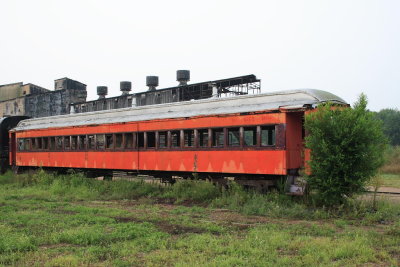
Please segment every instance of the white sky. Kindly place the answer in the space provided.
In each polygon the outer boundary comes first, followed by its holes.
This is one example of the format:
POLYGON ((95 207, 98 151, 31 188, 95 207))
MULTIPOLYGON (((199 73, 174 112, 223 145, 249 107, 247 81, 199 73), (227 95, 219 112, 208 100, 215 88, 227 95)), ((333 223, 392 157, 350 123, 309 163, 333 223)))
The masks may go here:
POLYGON ((40 0, 0 0, 0 84, 23 81, 33 83, 50 89, 54 89, 54 80, 65 76, 88 84, 88 100, 96 99, 96 85, 108 85, 110 96, 120 95, 119 80, 133 81, 133 92, 145 91, 145 75, 159 75, 160 88, 176 85, 176 69, 191 69, 191 83, 254 74, 262 80, 262 92, 301 88, 313 88, 330 91, 352 104, 362 91, 368 95, 371 111, 386 108, 400 108, 400 0, 300 0, 252 1, 219 0, 184 1, 176 0, 160 1, 40 0))

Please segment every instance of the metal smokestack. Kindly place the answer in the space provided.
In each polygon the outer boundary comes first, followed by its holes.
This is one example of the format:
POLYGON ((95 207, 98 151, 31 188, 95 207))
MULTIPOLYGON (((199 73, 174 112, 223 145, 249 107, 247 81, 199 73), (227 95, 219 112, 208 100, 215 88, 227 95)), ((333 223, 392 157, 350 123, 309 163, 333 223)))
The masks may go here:
POLYGON ((120 84, 120 90, 122 93, 122 95, 128 95, 132 88, 132 83, 129 81, 121 81, 120 84))
POLYGON ((158 76, 147 76, 146 79, 146 86, 150 87, 149 88, 148 91, 155 91, 157 86, 159 85, 159 80, 158 76))
POLYGON ((188 81, 190 81, 190 71, 188 70, 177 70, 177 74, 176 72, 177 77, 177 81, 179 81, 179 86, 183 86, 187 85, 188 81))
POLYGON ((99 97, 99 99, 104 99, 105 97, 108 93, 108 87, 106 86, 97 86, 97 94, 99 97))

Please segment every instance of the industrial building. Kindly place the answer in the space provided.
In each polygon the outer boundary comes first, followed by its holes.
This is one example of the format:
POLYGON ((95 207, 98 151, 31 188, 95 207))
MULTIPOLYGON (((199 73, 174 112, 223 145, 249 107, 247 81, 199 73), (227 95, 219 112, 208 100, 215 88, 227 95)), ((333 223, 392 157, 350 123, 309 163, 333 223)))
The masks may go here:
POLYGON ((4 85, 0 85, 0 117, 15 116, 42 117, 69 114, 70 104, 78 102, 85 102, 87 96, 86 85, 77 81, 67 78, 63 78, 55 80, 55 90, 53 91, 44 88, 30 83, 24 85, 22 82, 4 85))
POLYGON ((0 117, 15 116, 26 116, 34 118, 67 114, 72 113, 79 113, 114 109, 157 104, 176 102, 195 100, 216 97, 223 97, 236 95, 255 94, 260 92, 261 82, 255 75, 248 75, 218 80, 189 84, 190 78, 190 71, 186 70, 178 70, 175 75, 179 85, 173 87, 158 89, 159 81, 158 76, 146 76, 147 91, 143 91, 138 93, 131 93, 132 85, 131 81, 120 81, 121 96, 107 97, 108 91, 108 86, 97 86, 98 100, 86 101, 87 95, 87 86, 81 82, 65 77, 54 81, 54 90, 49 90, 33 84, 23 84, 22 82, 4 85, 0 85, 0 117))

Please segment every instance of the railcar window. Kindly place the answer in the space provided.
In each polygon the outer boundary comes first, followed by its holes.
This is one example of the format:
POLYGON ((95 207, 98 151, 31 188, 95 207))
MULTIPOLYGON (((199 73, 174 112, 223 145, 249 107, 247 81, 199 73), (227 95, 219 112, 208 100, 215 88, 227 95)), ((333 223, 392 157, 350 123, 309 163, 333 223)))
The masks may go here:
POLYGON ((193 147, 194 145, 194 130, 185 130, 184 133, 184 146, 187 147, 193 147))
POLYGON ((71 139, 71 150, 76 150, 77 148, 78 142, 77 138, 78 140, 78 136, 72 136, 71 139))
POLYGON ((154 148, 156 143, 155 136, 155 132, 149 132, 145 133, 147 134, 147 147, 150 148, 154 148))
POLYGON ((35 138, 31 138, 32 150, 36 150, 37 148, 36 139, 35 138))
POLYGON ((200 147, 207 147, 208 145, 208 140, 209 138, 208 133, 208 129, 200 129, 202 130, 198 130, 198 139, 199 143, 198 141, 200 147))
POLYGON ((18 139, 18 150, 20 151, 24 151, 25 146, 24 145, 25 140, 23 139, 18 139))
POLYGON ((125 133, 125 147, 126 149, 130 149, 133 148, 133 133, 125 133))
POLYGON ((159 148, 166 148, 167 146, 167 142, 168 132, 159 132, 159 148))
POLYGON ((113 135, 111 134, 107 134, 105 135, 106 141, 106 148, 109 149, 113 149, 114 142, 113 141, 113 135))
POLYGON ((139 132, 138 135, 138 142, 137 140, 138 144, 139 149, 140 148, 144 148, 144 134, 143 132, 139 132))
POLYGON ((56 149, 56 145, 54 144, 56 144, 55 139, 55 137, 51 137, 49 138, 50 140, 50 150, 55 150, 56 149))
POLYGON ((70 136, 65 136, 64 139, 64 148, 65 150, 69 150, 70 148, 70 136))
POLYGON ((174 147, 180 147, 180 131, 171 131, 171 146, 174 147))
POLYGON ((240 128, 230 128, 232 129, 228 129, 228 146, 240 146, 240 128))
POLYGON ((88 149, 91 150, 95 149, 95 136, 93 135, 88 135, 88 149))
POLYGON ((79 150, 85 150, 86 146, 86 135, 83 135, 79 136, 79 150))
POLYGON ((103 134, 99 134, 97 135, 96 136, 96 149, 101 150, 105 148, 105 136, 103 134))
POLYGON ((264 146, 274 146, 275 144, 275 126, 264 126, 262 127, 261 128, 261 145, 264 146))
POLYGON ((44 150, 48 150, 49 146, 48 145, 48 137, 43 137, 42 141, 43 143, 43 148, 44 150))
POLYGON ((115 148, 118 149, 124 148, 123 147, 123 134, 118 133, 116 134, 115 135, 115 148))
POLYGON ((253 146, 257 145, 257 127, 245 127, 244 130, 244 145, 247 146, 253 146))
POLYGON ((224 145, 224 133, 223 128, 220 128, 216 129, 212 129, 212 145, 215 147, 223 147, 224 145))
POLYGON ((30 139, 25 139, 24 144, 24 150, 30 150, 30 139))
POLYGON ((63 146, 63 137, 56 137, 56 149, 58 150, 62 150, 63 146))
POLYGON ((36 138, 37 149, 41 149, 39 150, 43 149, 42 142, 42 138, 36 138))

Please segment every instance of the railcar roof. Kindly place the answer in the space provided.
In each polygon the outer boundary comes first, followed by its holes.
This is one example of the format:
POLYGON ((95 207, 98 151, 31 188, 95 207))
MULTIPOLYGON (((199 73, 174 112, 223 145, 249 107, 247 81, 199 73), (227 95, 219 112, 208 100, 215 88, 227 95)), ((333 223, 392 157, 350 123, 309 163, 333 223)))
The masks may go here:
POLYGON ((303 89, 299 90, 294 90, 282 91, 253 95, 237 96, 226 98, 217 98, 153 105, 135 107, 74 114, 38 118, 21 121, 14 130, 17 131, 52 128, 102 124, 108 124, 135 121, 142 121, 158 119, 179 118, 185 117, 240 113, 262 111, 273 111, 282 108, 291 108, 314 107, 321 103, 330 102, 347 105, 345 101, 339 97, 331 93, 325 91, 313 89, 303 89))

